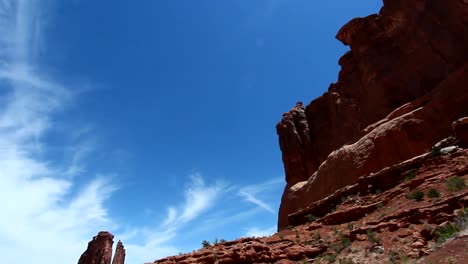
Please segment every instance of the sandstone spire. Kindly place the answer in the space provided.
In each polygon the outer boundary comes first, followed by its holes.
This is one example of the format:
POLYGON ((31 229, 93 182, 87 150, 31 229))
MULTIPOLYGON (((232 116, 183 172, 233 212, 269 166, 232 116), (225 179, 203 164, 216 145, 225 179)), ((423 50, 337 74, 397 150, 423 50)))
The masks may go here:
MULTIPOLYGON (((93 239, 89 242, 86 250, 81 256, 77 264, 111 264, 112 256, 112 252, 113 240, 114 236, 109 232, 105 231, 102 231, 98 233, 98 235, 93 237, 93 239)), ((125 256, 125 250, 123 245, 120 240, 117 245, 115 255, 112 264, 124 264, 125 256)))
POLYGON ((117 244, 116 250, 114 256, 112 264, 124 264, 125 260, 125 249, 122 242, 119 240, 117 244))

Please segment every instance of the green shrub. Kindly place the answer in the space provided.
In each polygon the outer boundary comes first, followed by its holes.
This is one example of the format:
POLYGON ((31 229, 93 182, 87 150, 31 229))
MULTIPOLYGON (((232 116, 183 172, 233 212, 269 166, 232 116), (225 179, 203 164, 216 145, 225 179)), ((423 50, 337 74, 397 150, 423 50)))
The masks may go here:
POLYGON ((381 241, 378 237, 377 239, 375 232, 370 229, 367 229, 366 233, 367 235, 367 239, 372 242, 375 243, 379 243, 381 241))
POLYGON ((440 197, 440 194, 436 189, 432 188, 430 189, 429 190, 427 194, 428 197, 432 198, 436 198, 440 197))
POLYGON ((330 263, 336 262, 335 261, 337 257, 337 254, 328 254, 324 256, 324 259, 330 263))
POLYGON ((453 222, 446 224, 445 226, 439 227, 435 230, 436 240, 436 242, 440 244, 444 242, 448 239, 455 236, 460 232, 463 230, 468 230, 468 208, 467 208, 460 210, 460 211, 454 219, 453 222))
POLYGON ((448 239, 452 237, 460 231, 459 227, 454 224, 450 223, 442 227, 437 228, 435 232, 436 236, 436 242, 440 244, 444 242, 448 239))
POLYGON ((341 244, 342 244, 344 248, 346 248, 351 245, 351 240, 346 236, 342 234, 340 234, 340 238, 341 244))
POLYGON ((308 220, 309 222, 313 222, 317 220, 318 218, 312 214, 309 214, 305 216, 308 220))
POLYGON ((437 146, 433 146, 431 150, 431 155, 435 157, 442 155, 441 154, 441 147, 437 146))
POLYGON ((466 187, 465 183, 465 179, 461 177, 456 176, 448 179, 447 180, 446 185, 449 191, 459 191, 466 187))
POLYGON ((337 236, 341 234, 341 232, 335 227, 333 227, 332 230, 335 236, 336 234, 337 236))
POLYGON ((336 235, 339 237, 340 241, 331 244, 330 247, 331 248, 337 253, 341 252, 344 249, 350 246, 351 244, 351 240, 340 231, 335 228, 333 230, 335 235, 336 235))
POLYGON ((203 240, 202 243, 203 248, 207 248, 211 246, 210 242, 209 242, 205 240, 203 240))
POLYGON ((407 198, 411 200, 414 200, 419 201, 423 200, 424 194, 425 193, 419 190, 415 190, 413 191, 407 195, 407 198))
POLYGON ((455 225, 461 230, 468 230, 468 208, 465 208, 461 210, 455 218, 454 221, 455 225))
POLYGON ((404 181, 407 181, 405 182, 412 180, 415 176, 415 171, 411 171, 405 176, 404 181))

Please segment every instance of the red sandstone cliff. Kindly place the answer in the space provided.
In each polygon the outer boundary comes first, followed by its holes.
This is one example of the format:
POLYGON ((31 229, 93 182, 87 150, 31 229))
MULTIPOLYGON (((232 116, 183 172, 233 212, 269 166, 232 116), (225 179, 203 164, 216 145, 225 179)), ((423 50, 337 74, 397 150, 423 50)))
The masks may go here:
POLYGON ((351 20, 339 32, 336 37, 345 44, 350 46, 350 50, 340 60, 341 69, 338 81, 330 86, 327 92, 310 103, 305 109, 297 107, 285 114, 277 127, 287 182, 280 207, 278 227, 283 228, 288 225, 288 215, 311 203, 332 193, 341 187, 355 183, 359 176, 375 172, 385 167, 425 152, 434 144, 450 132, 452 120, 468 115, 468 2, 461 0, 386 0, 379 14, 351 20))

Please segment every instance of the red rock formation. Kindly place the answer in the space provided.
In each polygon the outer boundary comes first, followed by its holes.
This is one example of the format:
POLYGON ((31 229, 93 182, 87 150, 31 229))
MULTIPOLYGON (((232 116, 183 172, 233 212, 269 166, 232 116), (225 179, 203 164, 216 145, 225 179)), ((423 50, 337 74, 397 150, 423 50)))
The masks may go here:
POLYGON ((116 249, 112 263, 113 264, 124 264, 125 260, 125 250, 122 242, 119 240, 117 244, 116 249))
POLYGON ((340 60, 341 69, 338 82, 331 85, 327 92, 306 107, 305 116, 307 122, 299 123, 292 117, 297 108, 285 114, 277 127, 283 158, 287 183, 280 207, 278 227, 283 228, 288 225, 288 215, 332 193, 341 187, 355 183, 358 177, 381 169, 427 151, 436 142, 448 134, 452 120, 468 115, 467 99, 468 85, 468 4, 460 0, 386 0, 379 14, 352 20, 339 31, 336 37, 351 49, 340 60), (309 135, 300 134, 307 130, 309 135), (345 144, 350 145, 340 149, 345 144))
MULTIPOLYGON (((86 250, 81 256, 77 264, 111 264, 112 256, 112 252, 113 240, 114 236, 109 232, 105 231, 102 231, 89 242, 86 250)), ((120 240, 117 245, 115 256, 112 264, 124 264, 125 258, 125 250, 123 245, 120 240)))
POLYGON ((465 86, 468 93, 468 63, 466 67, 453 74, 437 88, 433 90, 434 96, 422 107, 382 124, 360 139, 355 143, 341 148, 331 153, 328 158, 305 184, 296 189, 290 188, 288 199, 292 206, 290 206, 291 213, 311 203, 329 195, 339 188, 356 183, 360 175, 366 175, 423 153, 428 152, 435 143, 446 135, 451 134, 451 119, 468 114, 468 97, 457 97, 459 90, 458 84, 465 86), (443 119, 439 115, 434 113, 443 113, 443 119))
POLYGON ((464 118, 459 119, 452 124, 455 136, 459 141, 459 145, 463 147, 468 147, 468 117, 464 117, 464 118))
POLYGON ((294 108, 289 112, 284 113, 282 120, 277 126, 278 135, 280 136, 280 148, 283 154, 283 161, 285 168, 285 170, 290 173, 286 173, 286 182, 291 185, 308 179, 307 175, 314 172, 315 168, 306 162, 314 157, 310 156, 311 152, 309 130, 304 108, 302 102, 298 102, 294 108))
POLYGON ((272 237, 267 239, 253 238, 240 239, 236 241, 217 244, 214 247, 202 249, 191 254, 182 255, 170 257, 158 260, 153 263, 160 264, 174 264, 172 263, 186 264, 201 263, 206 264, 223 263, 227 264, 248 263, 295 263, 293 262, 284 262, 294 260, 298 261, 305 257, 314 257, 324 252, 326 248, 319 245, 315 246, 301 245, 292 241, 284 240, 277 237, 272 237))
POLYGON ((110 264, 112 257, 112 250, 113 240, 114 236, 110 233, 105 231, 101 231, 88 243, 88 247, 84 253, 81 256, 77 264, 110 264))

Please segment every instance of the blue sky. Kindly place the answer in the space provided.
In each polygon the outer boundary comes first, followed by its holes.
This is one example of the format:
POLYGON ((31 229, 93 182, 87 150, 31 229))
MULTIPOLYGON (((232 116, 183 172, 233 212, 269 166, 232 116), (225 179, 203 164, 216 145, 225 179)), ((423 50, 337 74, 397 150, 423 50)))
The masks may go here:
POLYGON ((126 244, 128 263, 139 263, 200 248, 202 240, 233 239, 246 236, 270 234, 275 231, 279 203, 284 186, 284 175, 275 127, 282 114, 300 100, 307 102, 323 93, 339 74, 338 58, 348 49, 333 38, 341 26, 352 18, 377 12, 382 2, 286 0, 188 1, 113 1, 71 0, 67 1, 37 0, 1 0, 0 5, 0 198, 3 215, 0 219, 0 254, 7 263, 75 263, 89 240, 100 230, 109 230, 126 244))

